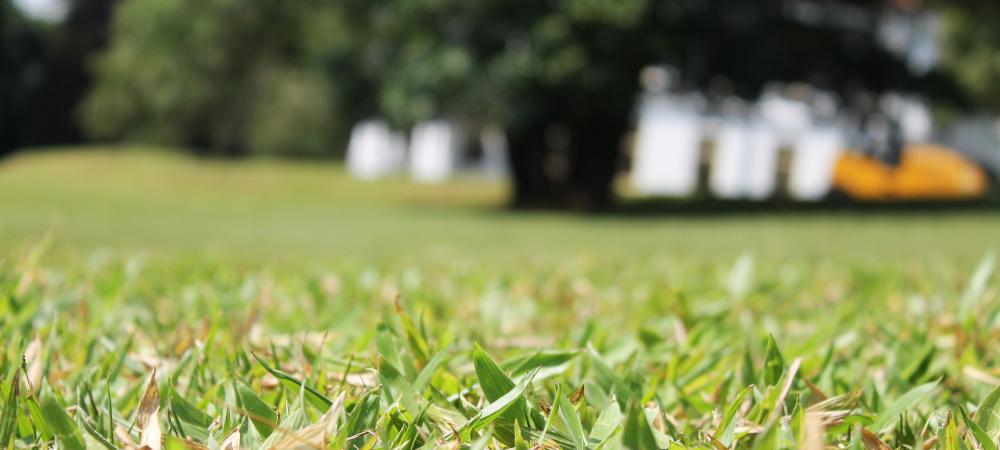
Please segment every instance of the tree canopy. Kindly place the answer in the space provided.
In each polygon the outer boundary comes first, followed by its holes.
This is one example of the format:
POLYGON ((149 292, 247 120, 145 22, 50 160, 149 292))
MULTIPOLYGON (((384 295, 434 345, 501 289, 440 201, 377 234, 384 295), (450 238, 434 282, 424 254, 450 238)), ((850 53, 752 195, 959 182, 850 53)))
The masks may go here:
POLYGON ((771 81, 803 81, 847 97, 852 91, 898 89, 923 93, 962 106, 1000 108, 1000 92, 992 81, 1000 70, 995 44, 1000 38, 990 18, 1000 17, 995 6, 969 1, 941 1, 927 5, 946 13, 945 65, 930 73, 914 75, 899 58, 877 45, 873 22, 887 5, 860 1, 810 2, 830 10, 844 6, 855 22, 849 26, 823 15, 806 20, 789 15, 789 1, 697 0, 668 1, 656 0, 514 0, 344 0, 340 1, 220 0, 207 3, 193 0, 90 0, 75 2, 66 23, 47 27, 22 19, 2 0, 0 118, 18 125, 0 132, 8 145, 31 143, 22 135, 50 133, 62 123, 65 139, 78 139, 75 116, 91 139, 140 141, 192 148, 199 152, 232 155, 339 156, 353 122, 377 115, 404 129, 421 120, 447 118, 471 125, 498 124, 508 131, 517 205, 598 207, 611 201, 610 185, 639 89, 638 74, 648 64, 668 64, 679 68, 685 88, 704 90, 722 84, 733 94, 753 99, 771 81))
POLYGON ((401 0, 371 3, 369 16, 382 18, 371 22, 377 49, 384 50, 378 62, 380 111, 402 124, 440 116, 502 123, 510 136, 516 204, 527 206, 599 207, 609 203, 611 183, 620 147, 639 90, 638 73, 647 64, 669 64, 681 68, 682 81, 691 89, 705 89, 716 80, 725 79, 733 94, 753 98, 772 81, 805 81, 847 97, 854 90, 878 92, 894 87, 957 97, 940 73, 912 75, 902 60, 877 45, 873 21, 880 8, 853 4, 854 11, 867 13, 854 28, 831 21, 808 22, 789 17, 786 2, 774 0, 750 3, 734 0, 714 0, 671 2, 648 0, 604 2, 590 0, 518 1, 401 0))
POLYGON ((113 28, 114 44, 94 62, 98 81, 82 108, 82 118, 88 130, 97 138, 132 139, 195 147, 204 151, 233 154, 265 150, 280 153, 285 149, 304 154, 322 154, 332 147, 330 137, 336 132, 330 92, 322 71, 314 69, 316 48, 338 40, 337 27, 319 20, 331 18, 317 9, 319 2, 290 2, 270 0, 222 0, 207 3, 193 0, 136 0, 123 3, 118 9, 113 28))
POLYGON ((975 106, 993 111, 1000 111, 1000 85, 996 82, 1000 75, 1000 30, 996 25, 1000 19, 1000 4, 993 2, 982 2, 974 1, 945 2, 942 6, 947 22, 947 34, 944 55, 946 67, 975 106))

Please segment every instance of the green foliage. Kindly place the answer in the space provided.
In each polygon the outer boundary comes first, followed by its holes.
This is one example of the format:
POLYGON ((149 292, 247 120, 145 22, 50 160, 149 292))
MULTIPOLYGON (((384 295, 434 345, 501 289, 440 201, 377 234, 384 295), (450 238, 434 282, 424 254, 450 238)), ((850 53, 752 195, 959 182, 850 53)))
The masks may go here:
POLYGON ((250 419, 258 433, 265 439, 270 436, 278 422, 278 417, 274 410, 262 400, 258 397, 256 393, 242 383, 237 383, 236 388, 241 408, 241 413, 245 415, 250 419))
POLYGON ((69 450, 85 450, 86 448, 84 444, 78 428, 71 417, 67 414, 64 408, 56 398, 50 393, 46 392, 42 397, 41 406, 41 412, 46 424, 53 432, 57 441, 61 447, 69 450))
POLYGON ((18 402, 20 378, 20 371, 16 369, 9 388, 7 391, 7 398, 4 402, 2 416, 0 416, 0 448, 7 448, 16 429, 17 417, 17 412, 19 409, 18 402))
POLYGON ((959 2, 943 0, 938 2, 944 7, 945 27, 943 57, 945 66, 964 89, 971 104, 978 107, 986 107, 993 111, 1000 111, 1000 88, 995 81, 1000 74, 1000 49, 997 45, 1000 40, 1000 32, 994 24, 1000 17, 1000 7, 994 2, 959 2))
POLYGON ((320 1, 292 2, 273 0, 199 2, 193 1, 138 0, 120 3, 113 26, 111 46, 95 62, 96 84, 80 114, 92 136, 188 146, 221 152, 299 155, 329 155, 341 150, 345 123, 351 118, 342 116, 333 87, 323 68, 324 59, 338 43, 330 6, 320 1), (314 23, 319 18, 328 19, 323 28, 314 23), (321 48, 322 40, 333 42, 321 48))
POLYGON ((0 129, 0 155, 4 154, 21 144, 26 137, 30 123, 29 117, 32 106, 32 96, 37 95, 42 83, 44 58, 45 35, 43 27, 33 24, 21 15, 11 0, 0 0, 0 122, 6 125, 0 129))
MULTIPOLYGON (((981 426, 971 419, 969 417, 966 411, 960 407, 959 409, 963 422, 974 437, 975 441, 985 450, 997 450, 997 446, 994 440, 981 426)), ((981 408, 977 412, 981 415, 987 415, 994 413, 991 411, 986 411, 981 408)))
MULTIPOLYGON (((473 360, 480 386, 489 401, 495 402, 516 388, 515 383, 506 375, 477 342, 474 346, 473 360)), ((509 406, 510 412, 505 416, 509 421, 520 420, 525 422, 528 418, 526 401, 522 398, 518 398, 509 406)))
POLYGON ((643 19, 653 17, 654 2, 638 0, 610 3, 587 0, 564 0, 553 2, 508 2, 500 1, 466 2, 458 0, 424 1, 373 2, 365 14, 383 19, 370 24, 374 48, 382 58, 364 58, 361 62, 374 61, 364 70, 378 77, 379 109, 396 122, 407 123, 438 117, 457 117, 480 122, 497 122, 516 127, 528 120, 544 120, 538 114, 553 107, 544 103, 558 100, 560 92, 589 98, 597 94, 609 97, 621 94, 627 105, 638 87, 637 72, 639 65, 657 60, 654 55, 642 52, 646 41, 658 39, 643 19))
POLYGON ((932 382, 917 386, 904 394, 879 413, 870 426, 874 431, 880 431, 885 428, 892 425, 905 411, 911 408, 925 396, 937 387, 938 382, 932 382))
POLYGON ((994 436, 1000 433, 1000 386, 997 386, 982 400, 977 409, 976 421, 980 428, 990 435, 994 436))

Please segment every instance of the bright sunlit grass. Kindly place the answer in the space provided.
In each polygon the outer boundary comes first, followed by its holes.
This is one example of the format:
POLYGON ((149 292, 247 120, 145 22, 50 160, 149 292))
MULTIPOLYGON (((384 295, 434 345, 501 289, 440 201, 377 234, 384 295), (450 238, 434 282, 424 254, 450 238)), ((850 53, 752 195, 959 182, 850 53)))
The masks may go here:
POLYGON ((439 185, 416 185, 401 177, 373 183, 352 180, 337 165, 301 162, 201 160, 155 150, 89 149, 29 153, 0 162, 0 247, 22 249, 50 233, 55 240, 54 251, 102 249, 203 255, 206 250, 224 257, 289 258, 425 258, 427 254, 512 260, 581 257, 636 259, 689 257, 701 260, 730 261, 745 251, 763 257, 861 260, 881 264, 952 262, 974 263, 986 249, 1000 247, 1000 215, 984 212, 948 213, 846 213, 839 210, 720 216, 681 214, 642 217, 611 215, 584 218, 572 214, 510 213, 502 209, 506 188, 497 182, 465 178, 439 185))
POLYGON ((336 167, 267 163, 196 162, 158 153, 56 153, 5 161, 0 167, 0 409, 0 446, 7 448, 348 448, 870 448, 996 448, 1000 369, 1000 308, 993 257, 1000 220, 987 214, 932 217, 839 214, 635 218, 508 214, 490 208, 502 200, 501 187, 472 180, 418 188, 402 180, 368 184, 348 180, 336 167))

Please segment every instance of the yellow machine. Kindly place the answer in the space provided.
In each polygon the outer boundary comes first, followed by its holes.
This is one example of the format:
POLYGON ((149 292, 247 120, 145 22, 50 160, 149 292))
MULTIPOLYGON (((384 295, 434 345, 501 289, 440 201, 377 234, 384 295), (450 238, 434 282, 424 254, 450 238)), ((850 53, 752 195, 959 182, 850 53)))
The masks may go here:
POLYGON ((978 164, 947 148, 928 144, 913 144, 903 148, 897 165, 893 166, 873 157, 854 151, 844 151, 834 165, 833 186, 854 199, 872 201, 909 200, 951 200, 974 199, 984 196, 989 188, 989 181, 985 172, 978 164))

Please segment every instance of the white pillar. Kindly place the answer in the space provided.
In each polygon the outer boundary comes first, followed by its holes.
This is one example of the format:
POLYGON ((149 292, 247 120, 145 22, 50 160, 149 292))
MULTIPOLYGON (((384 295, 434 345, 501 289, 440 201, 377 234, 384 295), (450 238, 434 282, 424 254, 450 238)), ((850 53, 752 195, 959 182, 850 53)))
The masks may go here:
POLYGON ((802 201, 819 201, 828 194, 831 188, 834 167, 838 157, 844 149, 845 145, 843 135, 836 126, 813 127, 801 134, 795 143, 792 163, 788 180, 788 193, 794 199, 802 201))
POLYGON ((410 172, 413 179, 419 182, 435 183, 447 180, 452 174, 455 168, 458 155, 458 134, 455 126, 448 121, 440 120, 421 122, 415 126, 411 137, 410 158, 410 172))
POLYGON ((652 195, 679 196, 691 195, 697 184, 699 147, 701 134, 700 119, 695 112, 681 109, 666 96, 647 97, 641 105, 637 134, 637 140, 633 157, 631 181, 638 193, 652 195))
POLYGON ((768 125, 759 121, 747 121, 731 120, 723 123, 720 127, 711 170, 709 183, 714 195, 724 199, 765 199, 773 194, 777 167, 778 148, 780 144, 777 133, 768 125))
POLYGON ((356 178, 372 180, 380 178, 390 174, 394 169, 394 138, 388 126, 381 120, 373 119, 360 122, 353 127, 348 147, 347 158, 347 167, 350 174, 356 178))

